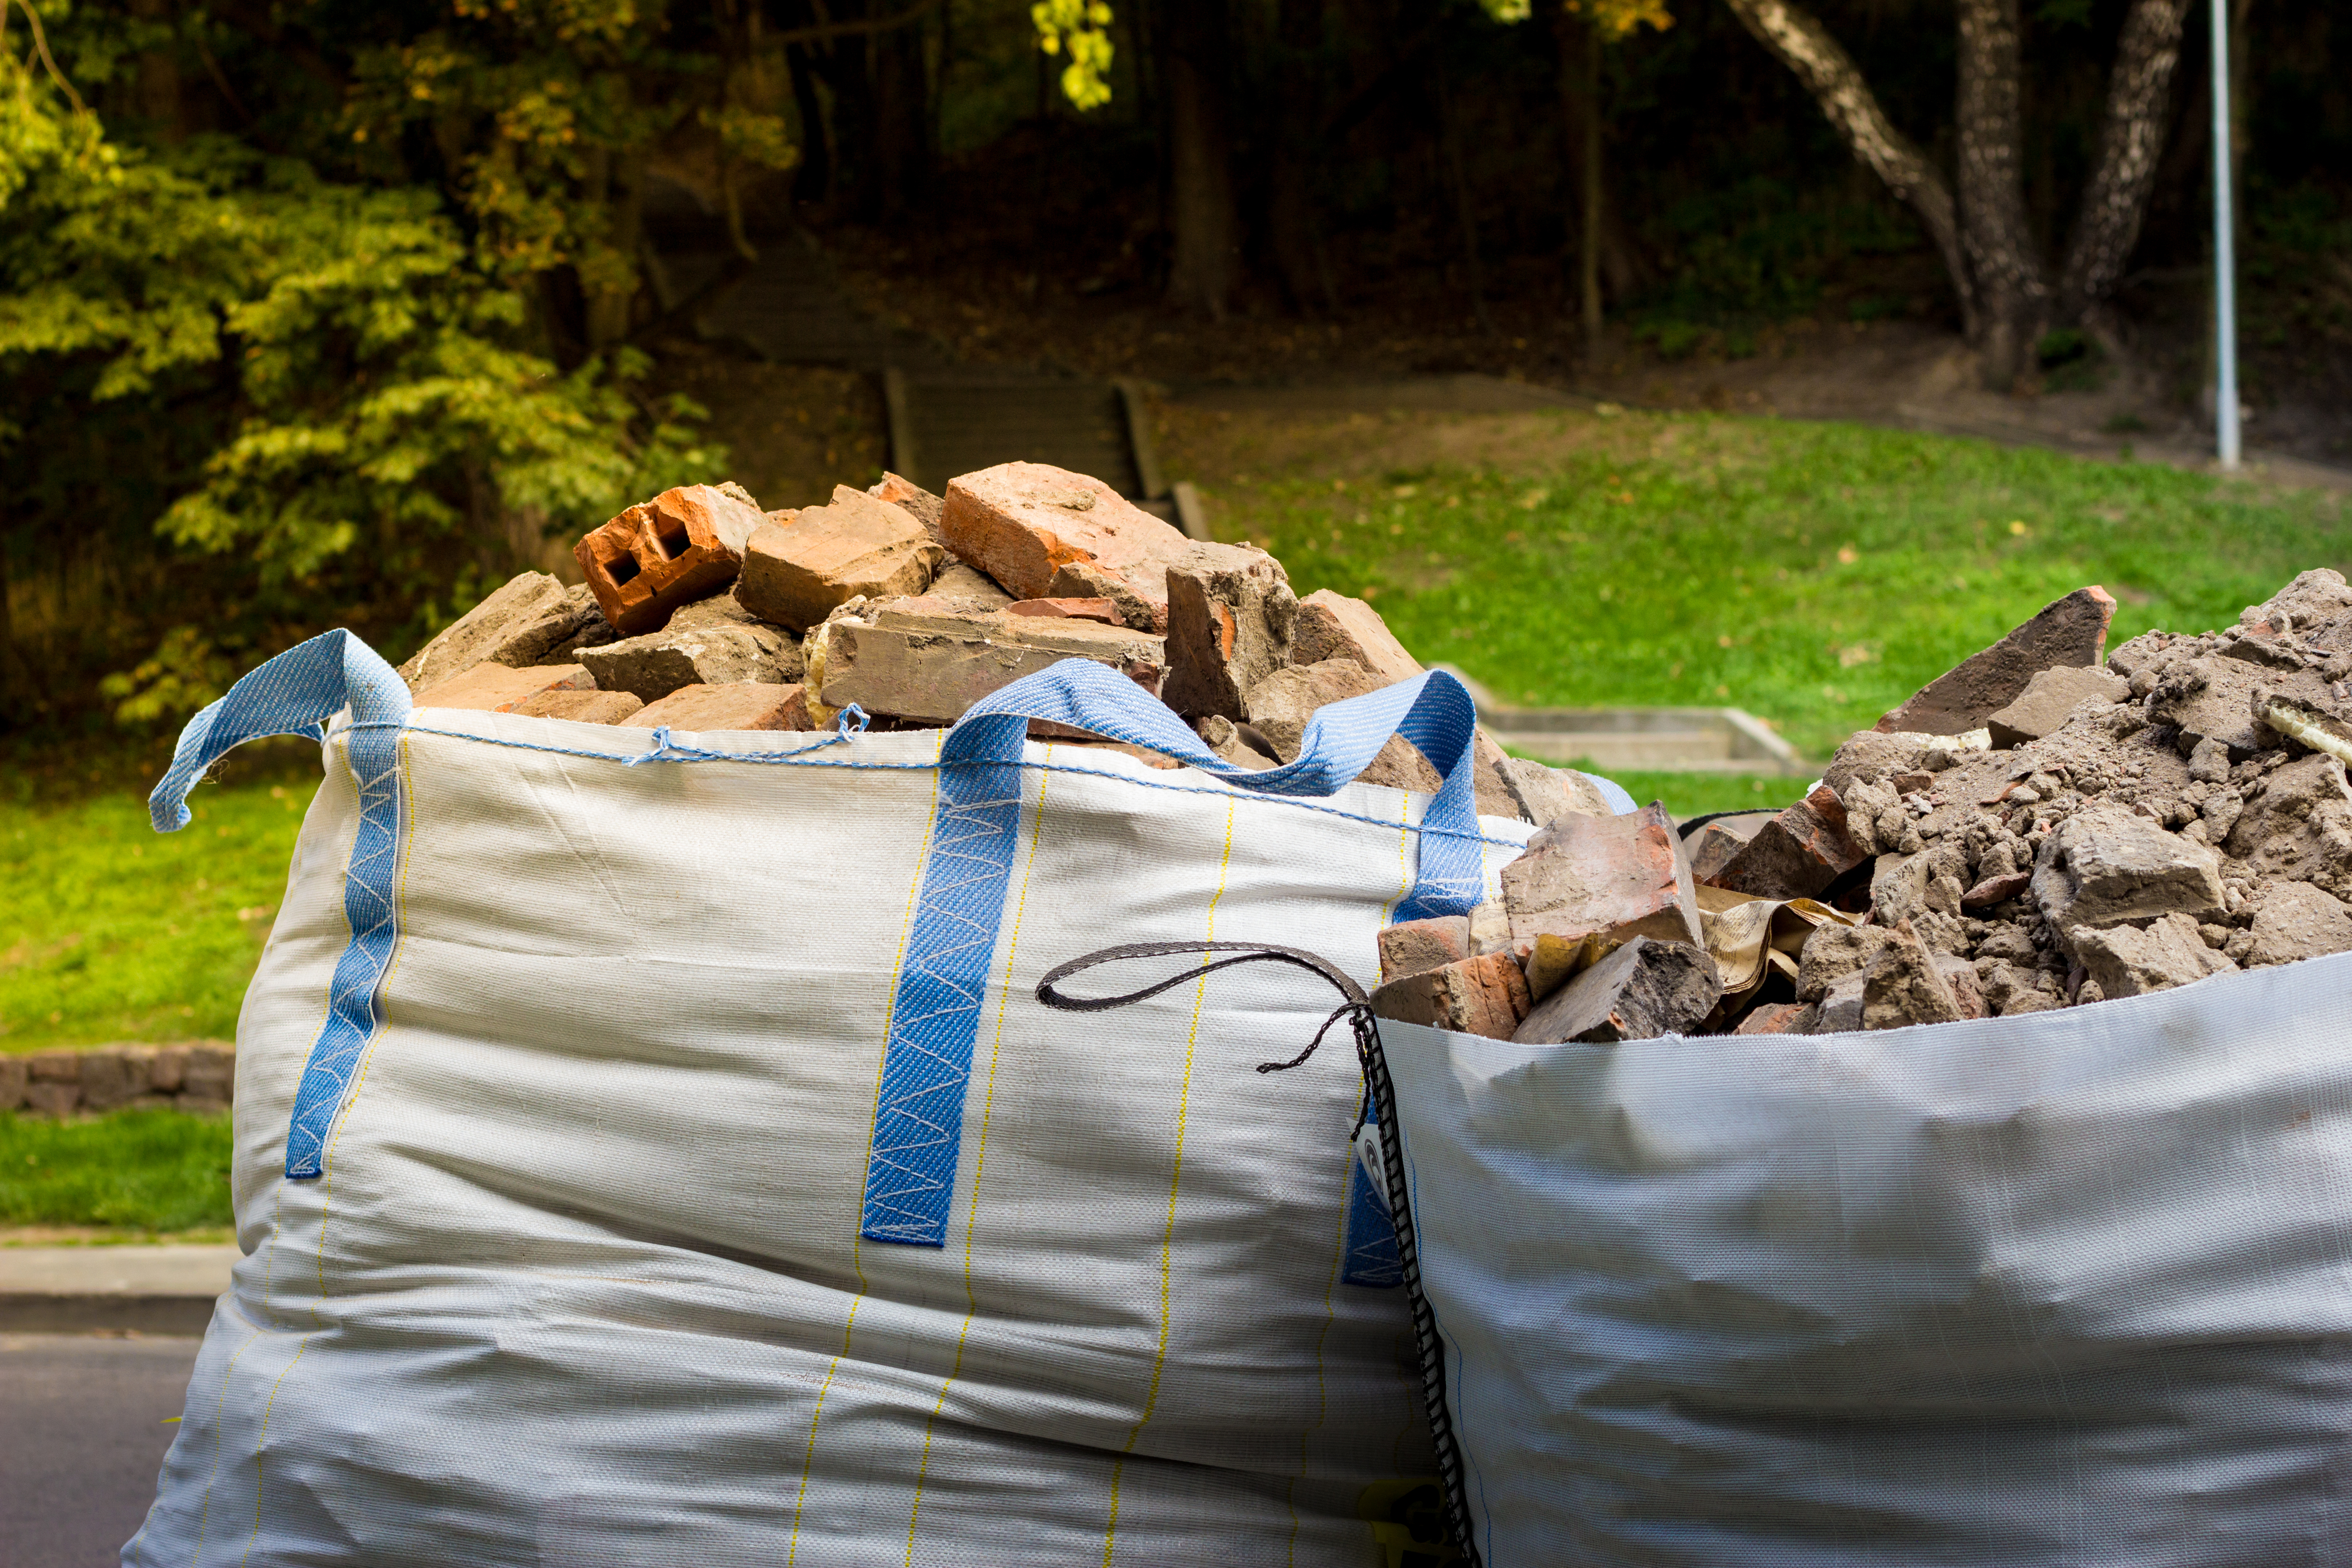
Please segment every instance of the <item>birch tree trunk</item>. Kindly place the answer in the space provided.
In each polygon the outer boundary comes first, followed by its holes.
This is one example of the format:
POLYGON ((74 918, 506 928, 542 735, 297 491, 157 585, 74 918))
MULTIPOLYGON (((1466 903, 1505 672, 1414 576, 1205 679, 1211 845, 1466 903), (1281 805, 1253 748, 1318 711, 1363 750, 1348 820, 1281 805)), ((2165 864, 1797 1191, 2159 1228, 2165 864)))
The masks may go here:
POLYGON ((2136 0, 2124 23, 2110 83, 2096 160, 2074 226, 2059 283, 2059 309, 2063 315, 2086 321, 2105 338, 2113 336, 2104 308, 2136 246, 2166 141, 2169 88, 2178 62, 2189 0, 2136 0))
POLYGON ((2051 288, 2026 216, 2023 190, 2019 0, 1958 0, 1959 47, 1958 184, 1962 231, 1978 294, 1979 325, 1974 335, 1985 384, 1994 390, 2011 391, 2032 368, 2032 350, 2049 323, 2051 288))

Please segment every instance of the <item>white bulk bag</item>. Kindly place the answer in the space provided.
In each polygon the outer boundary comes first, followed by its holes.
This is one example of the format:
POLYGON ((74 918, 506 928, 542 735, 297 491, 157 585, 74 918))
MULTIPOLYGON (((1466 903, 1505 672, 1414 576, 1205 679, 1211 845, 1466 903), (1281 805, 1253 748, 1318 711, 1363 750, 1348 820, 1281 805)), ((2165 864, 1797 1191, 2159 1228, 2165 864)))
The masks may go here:
POLYGON ((1407 1251, 1435 1321, 1465 1533, 1485 1568, 1630 1563, 1890 1568, 1925 1564, 2303 1565, 2352 1563, 2352 1041, 2344 1028, 2352 953, 2076 1009, 1876 1033, 1529 1046, 1381 1023, 1411 1208, 1407 1251))
POLYGON ((192 722, 153 808, 163 828, 210 761, 256 734, 323 734, 327 776, 304 825, 278 922, 239 1019, 235 1199, 242 1261, 212 1323, 133 1564, 892 1564, 1375 1562, 1366 1492, 1432 1468, 1392 1237, 1349 1201, 1361 1078, 1341 1053, 1281 1076, 1251 1068, 1297 1051, 1329 1003, 1277 973, 1219 975, 1101 1019, 1050 1012, 1033 989, 1053 964, 1114 940, 1278 940, 1313 948, 1369 980, 1383 921, 1475 902, 1532 829, 1473 814, 1467 694, 1441 674, 1325 710, 1298 763, 1262 774, 1226 769, 1165 709, 1096 665, 1063 666, 996 695, 950 733, 674 735, 476 711, 410 710, 405 687, 363 644, 332 632, 270 662, 192 722), (1349 783, 1392 731, 1419 743, 1447 779, 1434 798, 1349 783), (1159 772, 1120 753, 1023 741, 1024 715, 1090 728, 1181 756, 1191 768, 1159 772))

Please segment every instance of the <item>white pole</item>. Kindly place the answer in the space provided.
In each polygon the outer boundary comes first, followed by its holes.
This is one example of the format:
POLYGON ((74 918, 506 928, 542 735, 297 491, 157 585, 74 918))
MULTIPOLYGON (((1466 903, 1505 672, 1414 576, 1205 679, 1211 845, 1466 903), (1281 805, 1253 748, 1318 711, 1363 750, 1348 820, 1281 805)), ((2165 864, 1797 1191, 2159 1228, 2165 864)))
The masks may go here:
POLYGON ((2214 169, 2216 384, 2217 451, 2221 468, 2232 471, 2241 466, 2241 443, 2235 311, 2233 222, 2231 180, 2232 143, 2228 49, 2228 0, 2210 0, 2214 169))

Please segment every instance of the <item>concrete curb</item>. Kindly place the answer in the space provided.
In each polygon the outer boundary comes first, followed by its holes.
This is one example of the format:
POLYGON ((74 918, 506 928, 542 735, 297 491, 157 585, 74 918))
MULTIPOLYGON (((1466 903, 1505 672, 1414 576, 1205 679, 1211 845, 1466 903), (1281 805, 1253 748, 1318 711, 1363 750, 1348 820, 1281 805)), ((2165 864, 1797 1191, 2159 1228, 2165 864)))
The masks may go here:
POLYGON ((211 1321, 216 1298, 229 1288, 231 1269, 242 1254, 236 1245, 162 1244, 80 1247, 0 1248, 0 1333, 131 1332, 180 1336, 202 1335, 211 1321))

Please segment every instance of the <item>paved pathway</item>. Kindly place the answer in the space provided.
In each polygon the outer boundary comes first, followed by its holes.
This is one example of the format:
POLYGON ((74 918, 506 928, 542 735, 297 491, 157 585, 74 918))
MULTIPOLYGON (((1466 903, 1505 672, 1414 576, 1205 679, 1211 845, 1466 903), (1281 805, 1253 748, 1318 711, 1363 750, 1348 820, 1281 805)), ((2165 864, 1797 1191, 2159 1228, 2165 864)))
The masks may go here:
POLYGON ((175 1431, 199 1343, 196 1339, 0 1334, 0 1562, 11 1568, 98 1568, 117 1563, 120 1549, 139 1529, 153 1494, 160 1466, 175 1431))

